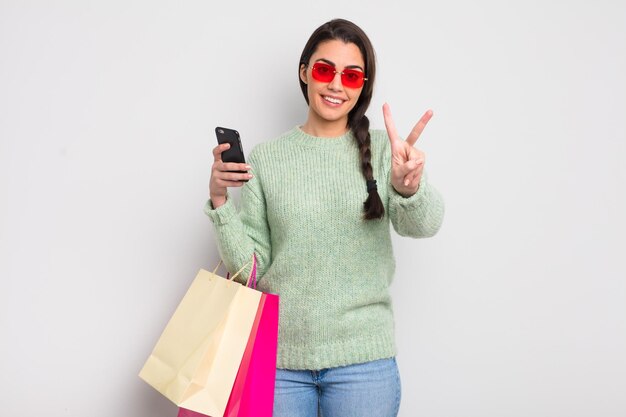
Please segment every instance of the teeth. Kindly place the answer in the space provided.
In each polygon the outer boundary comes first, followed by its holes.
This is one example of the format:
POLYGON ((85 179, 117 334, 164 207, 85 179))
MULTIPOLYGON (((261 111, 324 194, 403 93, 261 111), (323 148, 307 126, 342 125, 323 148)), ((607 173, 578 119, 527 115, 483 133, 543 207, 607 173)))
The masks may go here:
POLYGON ((324 96, 324 98, 325 100, 335 104, 341 104, 343 101, 339 99, 334 98, 332 97, 324 96))

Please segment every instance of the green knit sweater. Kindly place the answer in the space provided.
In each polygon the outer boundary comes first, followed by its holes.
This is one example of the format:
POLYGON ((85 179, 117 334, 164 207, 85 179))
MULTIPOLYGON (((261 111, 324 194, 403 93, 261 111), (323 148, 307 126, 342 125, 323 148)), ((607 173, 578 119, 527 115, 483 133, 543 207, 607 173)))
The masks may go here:
POLYGON ((277 368, 317 370, 391 357, 396 354, 392 305, 388 288, 392 280, 395 268, 389 222, 401 236, 428 237, 436 233, 442 222, 444 207, 441 196, 423 177, 417 193, 409 198, 402 197, 390 185, 390 146, 386 131, 371 130, 372 164, 380 195, 385 207, 385 217, 380 220, 363 220, 363 203, 367 197, 366 184, 360 169, 358 148, 351 132, 337 138, 322 138, 311 136, 296 127, 274 140, 258 145, 250 154, 248 160, 255 177, 242 188, 240 207, 238 212, 231 199, 214 211, 209 200, 204 209, 215 225, 221 257, 230 271, 239 270, 256 253, 258 260, 258 289, 280 295, 279 330, 277 368))

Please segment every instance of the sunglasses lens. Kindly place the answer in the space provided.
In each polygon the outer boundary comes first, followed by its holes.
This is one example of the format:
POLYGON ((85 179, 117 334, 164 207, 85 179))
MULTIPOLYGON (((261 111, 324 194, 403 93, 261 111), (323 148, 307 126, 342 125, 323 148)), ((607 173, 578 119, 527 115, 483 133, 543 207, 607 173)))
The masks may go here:
POLYGON ((364 81, 364 74, 360 71, 345 69, 342 75, 342 82, 346 87, 353 88, 358 88, 362 86, 364 81))
POLYGON ((327 64, 321 63, 314 63, 312 70, 312 75, 315 80, 322 82, 331 82, 335 75, 333 67, 327 64))
MULTIPOLYGON (((312 66, 312 75, 314 79, 320 82, 330 82, 334 79, 336 71, 334 67, 328 64, 317 62, 312 66)), ((345 69, 341 75, 342 84, 346 87, 351 88, 360 88, 364 82, 364 74, 363 72, 351 69, 345 69)))

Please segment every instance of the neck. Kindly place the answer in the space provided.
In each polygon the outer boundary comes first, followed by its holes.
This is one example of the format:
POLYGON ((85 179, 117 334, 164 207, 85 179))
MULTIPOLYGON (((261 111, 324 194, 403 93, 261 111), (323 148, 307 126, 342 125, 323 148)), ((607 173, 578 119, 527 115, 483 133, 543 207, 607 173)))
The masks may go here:
POLYGON ((348 125, 348 120, 347 116, 340 119, 331 121, 322 119, 317 115, 312 112, 310 112, 306 122, 302 125, 301 130, 310 135, 318 137, 331 138, 342 136, 349 130, 348 125))

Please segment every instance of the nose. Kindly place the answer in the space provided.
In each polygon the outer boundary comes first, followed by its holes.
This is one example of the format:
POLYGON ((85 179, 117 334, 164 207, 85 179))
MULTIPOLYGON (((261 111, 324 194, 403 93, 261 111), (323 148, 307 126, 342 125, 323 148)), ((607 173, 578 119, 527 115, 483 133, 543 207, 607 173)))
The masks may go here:
POLYGON ((343 87, 341 79, 341 73, 339 72, 335 72, 333 79, 329 82, 328 86, 330 90, 337 91, 341 91, 343 87))

